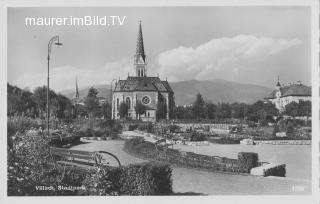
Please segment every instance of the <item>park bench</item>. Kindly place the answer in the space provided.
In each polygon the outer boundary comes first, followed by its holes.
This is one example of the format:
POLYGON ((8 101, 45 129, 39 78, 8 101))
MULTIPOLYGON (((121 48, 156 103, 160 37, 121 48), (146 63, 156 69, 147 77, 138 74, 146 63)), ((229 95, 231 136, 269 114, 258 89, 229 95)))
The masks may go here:
POLYGON ((87 171, 94 168, 96 165, 110 166, 110 159, 114 161, 118 166, 122 166, 119 160, 116 156, 111 153, 104 151, 98 151, 94 152, 75 150, 68 149, 62 148, 50 147, 50 150, 51 154, 56 161, 57 164, 61 167, 70 169, 80 170, 80 172, 87 171), (109 156, 106 159, 105 156, 109 156))

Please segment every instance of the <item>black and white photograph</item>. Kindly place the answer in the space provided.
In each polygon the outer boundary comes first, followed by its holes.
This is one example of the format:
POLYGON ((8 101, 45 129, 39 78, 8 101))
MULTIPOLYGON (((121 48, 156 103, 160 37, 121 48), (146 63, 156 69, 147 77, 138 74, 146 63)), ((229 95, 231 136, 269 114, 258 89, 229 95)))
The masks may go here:
POLYGON ((194 4, 162 5, 153 6, 148 4, 108 5, 67 5, 6 5, 5 22, 6 43, 4 68, 6 77, 1 90, 4 117, 3 144, 6 177, 4 181, 5 197, 84 196, 166 196, 182 198, 186 196, 208 197, 213 199, 218 196, 304 196, 315 203, 319 187, 319 75, 318 52, 319 36, 314 36, 314 26, 319 20, 319 12, 314 20, 314 6, 319 6, 318 1, 300 1, 296 4, 255 5, 237 4, 203 6, 194 4))

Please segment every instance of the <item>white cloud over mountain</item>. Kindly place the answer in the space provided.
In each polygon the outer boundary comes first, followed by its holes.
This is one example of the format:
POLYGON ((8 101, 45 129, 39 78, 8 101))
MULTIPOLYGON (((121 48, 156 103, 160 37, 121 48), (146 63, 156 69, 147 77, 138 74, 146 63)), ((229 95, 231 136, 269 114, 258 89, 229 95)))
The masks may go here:
POLYGON ((211 40, 194 48, 181 46, 161 53, 158 58, 156 67, 158 73, 162 76, 167 76, 170 81, 177 81, 195 79, 201 80, 214 78, 216 76, 225 76, 225 79, 235 80, 241 72, 245 72, 246 67, 253 63, 260 62, 262 64, 273 56, 279 54, 292 47, 299 45, 302 42, 298 39, 277 39, 265 37, 258 37, 250 35, 239 35, 229 38, 220 38, 211 40))
MULTIPOLYGON (((150 68, 152 73, 159 73, 162 79, 166 76, 169 81, 181 81, 194 79, 201 80, 219 78, 227 80, 238 81, 248 76, 252 73, 252 63, 258 63, 259 66, 255 67, 256 71, 264 74, 269 71, 263 70, 259 70, 261 64, 263 65, 274 56, 279 55, 288 49, 298 45, 302 42, 298 39, 277 39, 265 37, 257 37, 250 35, 238 35, 234 37, 213 39, 194 48, 182 46, 160 53, 150 68)), ((125 58, 121 60, 107 63, 103 66, 99 67, 88 67, 80 69, 73 66, 63 66, 50 68, 50 87, 58 91, 68 89, 73 89, 75 86, 75 76, 78 76, 78 82, 81 87, 99 84, 109 84, 112 79, 120 77, 123 79, 127 77, 128 73, 134 74, 132 59, 125 58)), ((46 73, 33 74, 30 76, 26 73, 16 79, 16 84, 21 87, 30 87, 31 89, 42 84, 46 84, 46 73)), ((269 73, 270 77, 274 77, 275 73, 269 73)))

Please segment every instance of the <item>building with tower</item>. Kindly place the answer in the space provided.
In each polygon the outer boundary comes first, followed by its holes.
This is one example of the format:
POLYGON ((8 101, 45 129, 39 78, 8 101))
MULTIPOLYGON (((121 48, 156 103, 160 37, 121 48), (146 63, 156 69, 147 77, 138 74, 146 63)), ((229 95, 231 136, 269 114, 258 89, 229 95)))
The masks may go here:
POLYGON ((301 101, 310 101, 312 100, 311 95, 311 88, 310 86, 306 86, 301 83, 301 80, 296 83, 291 83, 288 85, 281 85, 280 82, 279 77, 276 85, 276 89, 269 94, 265 99, 269 101, 274 104, 279 111, 282 112, 285 110, 285 106, 290 103, 293 102, 299 103, 301 101))
POLYGON ((119 108, 121 103, 125 103, 128 107, 128 111, 127 118, 137 119, 138 115, 135 110, 136 105, 139 103, 143 104, 146 108, 146 113, 139 116, 143 121, 156 121, 157 117, 161 116, 166 119, 168 119, 172 116, 174 104, 174 93, 167 80, 162 80, 158 77, 151 77, 147 75, 147 60, 144 48, 144 44, 143 39, 141 22, 140 21, 139 26, 137 42, 133 65, 135 76, 128 76, 126 80, 118 80, 113 91, 112 98, 112 115, 113 119, 120 119, 119 108))

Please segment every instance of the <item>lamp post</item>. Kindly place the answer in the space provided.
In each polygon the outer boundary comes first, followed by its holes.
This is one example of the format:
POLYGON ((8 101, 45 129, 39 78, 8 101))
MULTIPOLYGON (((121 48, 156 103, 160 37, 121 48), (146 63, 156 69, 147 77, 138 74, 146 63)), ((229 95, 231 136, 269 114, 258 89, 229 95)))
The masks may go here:
POLYGON ((111 114, 111 119, 113 119, 114 115, 114 111, 115 113, 114 109, 115 107, 113 105, 113 90, 112 85, 115 80, 116 83, 117 79, 113 79, 111 82, 111 91, 110 89, 111 93, 111 111, 112 109, 111 114))
POLYGON ((50 116, 49 101, 49 70, 50 60, 51 48, 53 43, 58 46, 62 45, 63 44, 59 42, 59 36, 55 36, 53 37, 49 40, 48 47, 48 53, 47 60, 48 64, 47 69, 47 133, 49 137, 49 121, 50 117, 49 114, 50 116))

